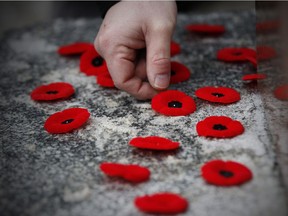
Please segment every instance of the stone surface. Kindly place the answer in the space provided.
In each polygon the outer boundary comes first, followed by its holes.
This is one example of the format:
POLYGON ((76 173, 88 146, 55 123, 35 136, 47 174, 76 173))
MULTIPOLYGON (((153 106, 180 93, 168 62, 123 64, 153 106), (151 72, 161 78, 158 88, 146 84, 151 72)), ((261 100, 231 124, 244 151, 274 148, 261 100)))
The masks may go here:
POLYGON ((179 193, 188 199, 190 207, 185 215, 206 216, 216 215, 227 216, 256 216, 287 215, 286 189, 282 167, 287 163, 287 152, 284 148, 287 136, 277 141, 272 137, 279 137, 287 128, 287 121, 275 112, 287 109, 287 102, 281 102, 272 97, 271 91, 277 83, 265 80, 253 87, 242 83, 241 78, 244 73, 254 72, 250 63, 238 64, 225 63, 217 61, 215 55, 218 49, 231 46, 255 47, 256 42, 255 27, 255 13, 249 11, 240 13, 228 13, 200 15, 179 15, 174 40, 181 44, 182 52, 173 58, 188 66, 193 74, 189 81, 171 86, 171 89, 181 90, 194 97, 197 104, 197 112, 185 117, 167 117, 156 114, 151 108, 149 100, 141 103, 122 91, 101 88, 95 82, 95 78, 86 76, 78 70, 79 58, 61 58, 56 52, 57 46, 78 41, 92 41, 102 20, 57 20, 50 24, 39 25, 26 29, 9 32, 1 42, 0 64, 1 68, 0 90, 0 107, 1 111, 0 124, 1 147, 0 156, 0 209, 1 215, 74 216, 89 216, 93 215, 106 216, 128 216, 143 215, 133 205, 134 197, 148 193, 167 191, 179 193), (244 164, 252 170, 254 177, 252 181, 240 187, 221 188, 206 184, 201 177, 199 170, 202 164, 211 159, 235 160, 244 164), (195 124, 209 115, 226 115, 242 122, 245 128, 245 133, 232 139, 207 139, 196 135, 195 124), (48 134, 43 128, 44 120, 51 114, 72 107, 86 107, 92 115, 84 127, 69 134, 55 135, 48 134), (110 179, 101 173, 98 166, 103 161, 126 163, 134 163, 149 167, 152 173, 150 181, 135 185, 116 179, 110 179), (76 89, 76 95, 69 100, 50 103, 40 103, 30 100, 29 93, 37 86, 57 81, 70 82, 76 89), (195 98, 193 93, 198 87, 213 85, 233 87, 241 93, 241 101, 230 105, 216 105, 195 98), (128 146, 129 140, 134 136, 160 135, 181 142, 181 150, 166 153, 138 150, 128 146), (194 22, 222 23, 227 27, 227 33, 220 37, 199 37, 186 32, 183 27, 194 22), (282 166, 278 166, 279 152, 275 148, 279 144, 281 148, 280 153, 282 166), (269 123, 276 119, 282 122, 276 126, 269 123), (267 106, 274 107, 274 111, 265 110, 267 106))

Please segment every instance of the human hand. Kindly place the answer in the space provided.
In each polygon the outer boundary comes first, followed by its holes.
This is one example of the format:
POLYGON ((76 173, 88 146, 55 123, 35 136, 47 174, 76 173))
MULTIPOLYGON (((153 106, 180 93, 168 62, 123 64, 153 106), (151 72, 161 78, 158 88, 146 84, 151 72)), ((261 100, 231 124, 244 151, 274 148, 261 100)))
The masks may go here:
POLYGON ((138 99, 143 100, 152 98, 159 90, 164 90, 169 86, 170 78, 170 45, 171 39, 176 22, 177 9, 175 1, 162 2, 144 1, 135 1, 131 2, 123 1, 118 3, 109 9, 104 19, 94 43, 96 49, 102 57, 106 60, 109 71, 116 87, 125 91, 138 99))

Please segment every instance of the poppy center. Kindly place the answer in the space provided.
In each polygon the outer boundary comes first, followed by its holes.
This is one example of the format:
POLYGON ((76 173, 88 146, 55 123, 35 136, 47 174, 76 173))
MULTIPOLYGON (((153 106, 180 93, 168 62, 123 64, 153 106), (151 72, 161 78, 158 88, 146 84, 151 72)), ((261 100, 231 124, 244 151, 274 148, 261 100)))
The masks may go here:
POLYGON ((233 52, 234 57, 235 56, 239 56, 242 55, 242 52, 238 51, 237 51, 233 52))
POLYGON ((176 74, 176 72, 172 70, 171 71, 171 76, 177 75, 176 74))
POLYGON ((182 103, 178 101, 171 101, 168 103, 168 107, 173 108, 182 108, 182 103))
POLYGON ((68 124, 74 121, 74 119, 68 119, 66 120, 60 123, 63 124, 68 124))
POLYGON ((213 94, 212 92, 212 95, 219 98, 219 97, 223 97, 225 95, 221 93, 214 92, 213 94))
POLYGON ((46 94, 57 94, 59 92, 55 90, 56 91, 50 90, 52 91, 47 91, 46 94))
POLYGON ((214 130, 225 130, 228 128, 226 126, 219 124, 215 124, 213 127, 214 130))
POLYGON ((234 176, 234 173, 229 171, 224 170, 220 170, 219 173, 221 175, 224 177, 229 178, 234 176))
POLYGON ((92 65, 96 67, 98 67, 102 65, 103 63, 103 58, 100 56, 95 57, 92 61, 92 65))

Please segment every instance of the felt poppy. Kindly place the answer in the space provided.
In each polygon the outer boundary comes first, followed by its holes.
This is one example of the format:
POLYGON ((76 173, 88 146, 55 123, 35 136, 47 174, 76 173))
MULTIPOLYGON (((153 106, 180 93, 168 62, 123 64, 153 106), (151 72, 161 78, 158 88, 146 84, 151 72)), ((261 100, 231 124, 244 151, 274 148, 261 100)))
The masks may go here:
POLYGON ((170 83, 173 84, 174 84, 188 80, 190 77, 190 73, 188 68, 184 65, 180 63, 173 61, 171 63, 171 72, 170 83))
POLYGON ((274 95, 277 99, 282 100, 288 100, 288 84, 283 84, 285 85, 282 85, 278 87, 274 90, 274 95))
POLYGON ((229 186, 240 185, 252 179, 252 173, 249 168, 248 168, 242 164, 235 162, 231 161, 213 160, 208 162, 201 167, 201 172, 202 176, 205 180, 207 183, 219 186, 229 186))
POLYGON ((254 74, 248 74, 243 76, 242 79, 244 81, 253 81, 257 80, 266 79, 267 76, 264 74, 260 74, 256 73, 254 74))
POLYGON ((170 53, 171 57, 176 55, 180 53, 181 52, 181 48, 179 44, 177 42, 173 41, 171 41, 170 48, 170 53))
POLYGON ((136 165, 131 165, 133 164, 128 165, 116 163, 103 163, 100 165, 100 169, 107 175, 113 177, 120 177, 130 182, 137 183, 141 182, 146 181, 149 179, 150 175, 150 170, 145 167, 140 166, 136 165))
POLYGON ((280 26, 280 22, 277 20, 269 20, 271 21, 266 21, 257 23, 256 26, 256 31, 260 33, 260 32, 263 33, 276 31, 279 27, 280 26))
POLYGON ((93 45, 91 43, 83 42, 76 42, 76 43, 64 45, 65 46, 60 46, 57 51, 58 53, 59 54, 64 56, 79 55, 83 53, 92 48, 93 48, 93 45))
POLYGON ((243 62, 247 61, 247 57, 249 58, 253 57, 256 58, 256 54, 255 50, 248 48, 222 48, 224 49, 219 50, 217 54, 217 59, 222 61, 231 62, 243 62))
POLYGON ((137 208, 143 212, 149 213, 160 214, 173 214, 182 213, 186 211, 188 207, 188 203, 186 199, 177 194, 172 193, 168 192, 163 192, 165 193, 158 193, 149 195, 141 196, 135 198, 134 203, 137 208))
POLYGON ((183 116, 188 115, 192 113, 196 110, 196 105, 194 101, 191 97, 187 95, 183 92, 176 90, 168 90, 159 93, 155 96, 153 98, 151 104, 152 109, 161 114, 169 116, 183 116))
POLYGON ((225 87, 215 87, 207 86, 209 87, 204 87, 200 88, 195 91, 195 95, 199 98, 205 100, 216 103, 219 103, 228 104, 236 102, 240 100, 240 93, 235 90, 231 88, 225 87))
POLYGON ((131 145, 135 147, 143 149, 158 150, 174 150, 180 147, 178 142, 174 142, 166 138, 155 136, 150 136, 148 137, 137 137, 132 139, 129 143, 131 145))
POLYGON ((109 88, 113 88, 115 87, 114 82, 111 77, 109 73, 105 74, 102 74, 97 76, 97 82, 100 86, 109 88))
POLYGON ((241 134, 244 132, 244 128, 240 122, 225 116, 210 116, 212 117, 208 117, 201 121, 197 123, 196 128, 196 130, 199 136, 211 137, 220 138, 231 138, 241 134))
POLYGON ((256 48, 257 54, 257 58, 259 61, 268 60, 273 58, 276 57, 276 52, 272 47, 266 46, 259 46, 256 48))
POLYGON ((52 114, 46 121, 44 125, 44 127, 48 133, 57 134, 66 133, 72 131, 82 126, 88 119, 90 115, 90 114, 87 109, 81 108, 71 108, 63 110, 63 111, 52 114))
POLYGON ((55 82, 57 83, 52 83, 47 85, 43 85, 36 88, 32 91, 30 95, 31 99, 35 100, 36 101, 52 101, 56 100, 69 98, 71 96, 75 93, 75 91, 72 85, 68 83, 62 82, 55 82))
POLYGON ((224 33, 225 31, 225 27, 221 25, 202 24, 190 24, 190 25, 185 26, 186 30, 196 33, 206 35, 219 35, 224 33))
POLYGON ((88 76, 96 76, 101 74, 105 74, 109 73, 108 70, 106 63, 106 62, 98 53, 94 48, 91 48, 87 50, 87 51, 83 53, 80 59, 80 71, 84 73, 88 76))

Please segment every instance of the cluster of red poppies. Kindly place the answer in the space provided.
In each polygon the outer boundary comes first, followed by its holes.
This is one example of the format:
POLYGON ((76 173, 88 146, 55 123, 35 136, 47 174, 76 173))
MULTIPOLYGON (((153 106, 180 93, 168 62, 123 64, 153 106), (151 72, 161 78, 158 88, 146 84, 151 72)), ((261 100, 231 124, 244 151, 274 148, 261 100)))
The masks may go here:
MULTIPOLYGON (((104 87, 114 87, 113 81, 110 75, 105 61, 98 53, 90 43, 81 42, 59 47, 58 52, 62 56, 80 55, 80 71, 84 73, 88 76, 96 76, 98 84, 104 87)), ((245 166, 239 163, 231 161, 213 160, 208 162, 201 167, 201 173, 203 178, 207 183, 219 186, 227 186, 240 185, 252 179, 252 172, 245 166)), ((196 104, 193 98, 183 92, 176 90, 168 90, 158 94, 152 99, 151 104, 152 109, 161 114, 168 116, 186 116, 196 111, 196 104)), ((174 214, 184 212, 188 207, 188 203, 186 199, 177 194, 167 192, 137 197, 134 201, 136 207, 142 211, 150 213, 174 214)), ((199 136, 218 138, 231 138, 241 134, 245 131, 241 123, 226 116, 210 116, 201 121, 196 124, 196 130, 199 136)), ((66 133, 78 128, 84 124, 89 118, 90 114, 87 109, 81 108, 70 108, 54 114, 49 117, 46 121, 44 127, 51 134, 66 133)), ((139 183, 149 180, 151 173, 148 168, 133 164, 124 164, 105 162, 100 165, 100 169, 108 176, 121 178, 132 183, 139 183)), ((31 94, 31 98, 36 101, 50 101, 67 99, 73 95, 75 91, 72 85, 68 83, 58 82, 36 88, 31 94)), ((234 103, 240 100, 240 93, 231 88, 207 86, 200 88, 195 91, 195 95, 200 99, 215 103, 226 104, 234 103)), ((172 151, 178 149, 181 144, 163 137, 153 136, 146 137, 136 137, 130 140, 129 144, 134 147, 145 150, 164 151, 172 151)), ((222 61, 229 62, 250 62, 257 68, 256 52, 248 48, 226 48, 221 50, 217 54, 217 58, 222 61)), ((218 25, 199 24, 187 26, 186 29, 195 33, 203 35, 222 35, 225 31, 225 27, 218 25)), ((178 62, 171 61, 171 84, 182 82, 190 79, 190 72, 188 68, 178 62)), ((288 96, 288 85, 283 85, 275 90, 274 95, 281 100, 287 100, 288 96)), ((276 55, 270 48, 265 47, 261 47, 256 50, 262 52, 260 59, 264 60, 272 58, 276 55)), ((254 80, 267 78, 265 74, 248 74, 241 79, 246 80, 254 80)), ((175 42, 171 42, 171 56, 179 54, 181 50, 180 46, 175 42)))

